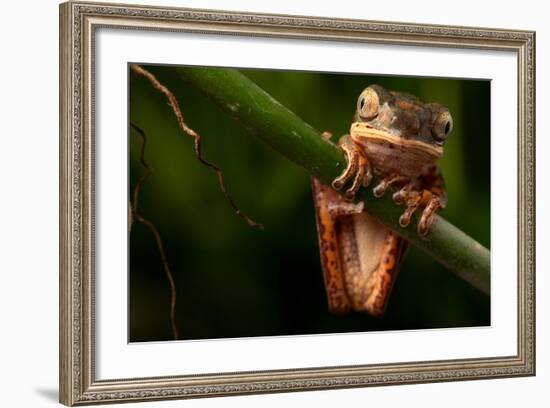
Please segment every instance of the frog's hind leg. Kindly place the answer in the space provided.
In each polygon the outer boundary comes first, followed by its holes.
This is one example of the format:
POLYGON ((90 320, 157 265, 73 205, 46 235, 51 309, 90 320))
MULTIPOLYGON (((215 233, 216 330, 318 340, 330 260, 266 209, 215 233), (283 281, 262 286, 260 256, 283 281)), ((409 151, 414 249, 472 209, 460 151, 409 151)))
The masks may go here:
POLYGON ((363 211, 363 202, 355 204, 346 201, 333 190, 316 179, 312 177, 312 187, 315 206, 316 220, 321 263, 325 285, 329 308, 332 313, 346 313, 350 311, 352 307, 345 288, 342 259, 340 255, 339 234, 339 220, 349 214, 354 214, 363 211))
POLYGON ((380 262, 377 269, 372 272, 367 283, 368 289, 370 294, 365 303, 365 308, 369 314, 375 317, 379 317, 385 312, 390 294, 396 280, 400 265, 408 246, 408 242, 397 234, 392 231, 388 230, 385 239, 384 245, 380 255, 380 262))

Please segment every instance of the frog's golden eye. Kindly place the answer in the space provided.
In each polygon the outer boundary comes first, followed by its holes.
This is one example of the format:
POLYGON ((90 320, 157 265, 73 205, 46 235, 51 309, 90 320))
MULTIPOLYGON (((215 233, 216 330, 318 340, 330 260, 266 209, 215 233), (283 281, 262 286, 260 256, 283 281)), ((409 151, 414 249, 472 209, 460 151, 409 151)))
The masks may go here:
POLYGON ((432 128, 432 134, 438 141, 442 141, 446 140, 449 135, 452 131, 453 127, 453 122, 451 114, 447 111, 443 111, 438 114, 433 123, 432 128))
POLYGON ((378 115, 380 104, 379 97, 375 90, 371 88, 366 88, 360 95, 357 102, 357 111, 360 117, 365 120, 370 120, 374 118, 378 115))

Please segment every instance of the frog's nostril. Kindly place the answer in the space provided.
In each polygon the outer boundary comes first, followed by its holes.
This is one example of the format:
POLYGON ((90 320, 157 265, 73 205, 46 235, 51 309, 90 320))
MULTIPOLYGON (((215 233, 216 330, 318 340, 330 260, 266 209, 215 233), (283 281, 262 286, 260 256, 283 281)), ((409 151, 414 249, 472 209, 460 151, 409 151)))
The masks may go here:
POLYGON ((445 126, 445 134, 449 134, 451 129, 451 126, 450 121, 448 121, 445 126))

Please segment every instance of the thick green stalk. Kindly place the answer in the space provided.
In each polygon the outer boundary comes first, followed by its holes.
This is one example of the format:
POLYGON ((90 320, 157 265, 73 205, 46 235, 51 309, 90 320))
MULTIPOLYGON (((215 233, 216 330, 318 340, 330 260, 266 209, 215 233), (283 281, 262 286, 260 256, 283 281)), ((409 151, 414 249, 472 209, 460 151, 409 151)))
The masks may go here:
MULTIPOLYGON (((270 145, 277 151, 295 163, 303 167, 313 176, 328 184, 340 174, 345 165, 345 160, 340 150, 333 144, 324 140, 317 131, 238 71, 230 69, 208 68, 179 68, 175 67, 170 70, 179 78, 192 84, 204 93, 252 133, 270 145)), ((408 228, 399 227, 398 220, 404 208, 395 205, 388 194, 382 198, 375 198, 369 189, 362 189, 357 198, 364 201, 369 212, 390 228, 397 232, 476 288, 488 294, 490 290, 490 251, 438 215, 427 237, 420 237, 416 230, 418 215, 413 218, 408 228)), ((161 82, 170 83, 170 78, 165 77, 165 70, 151 66, 147 67, 161 82)), ((185 101, 185 95, 175 95, 185 101)))

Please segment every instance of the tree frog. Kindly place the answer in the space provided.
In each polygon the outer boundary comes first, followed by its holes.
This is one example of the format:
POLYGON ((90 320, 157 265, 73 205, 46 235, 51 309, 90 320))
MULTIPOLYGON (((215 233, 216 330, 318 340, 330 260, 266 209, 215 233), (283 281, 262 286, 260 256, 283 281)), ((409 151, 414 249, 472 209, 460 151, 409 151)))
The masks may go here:
MULTIPOLYGON (((405 209, 398 222, 403 228, 409 225, 412 215, 421 207, 422 213, 417 229, 419 234, 424 236, 428 233, 437 211, 445 207, 447 199, 444 183, 438 162, 443 153, 443 146, 452 130, 453 122, 449 109, 437 103, 423 103, 412 95, 389 91, 378 85, 371 85, 362 91, 358 99, 349 135, 342 136, 338 143, 346 158, 347 165, 342 174, 332 182, 333 190, 316 179, 312 180, 321 259, 330 312, 345 313, 351 311, 364 311, 373 316, 381 316, 384 312, 402 259, 408 245, 406 240, 380 223, 365 211, 362 202, 355 203, 351 201, 361 186, 368 187, 376 173, 382 180, 371 190, 376 197, 382 197, 390 185, 395 188, 392 198, 397 205, 404 205, 405 209), (335 191, 343 188, 350 181, 343 197, 335 191)), ((330 138, 330 134, 325 131, 324 138, 330 138)))

